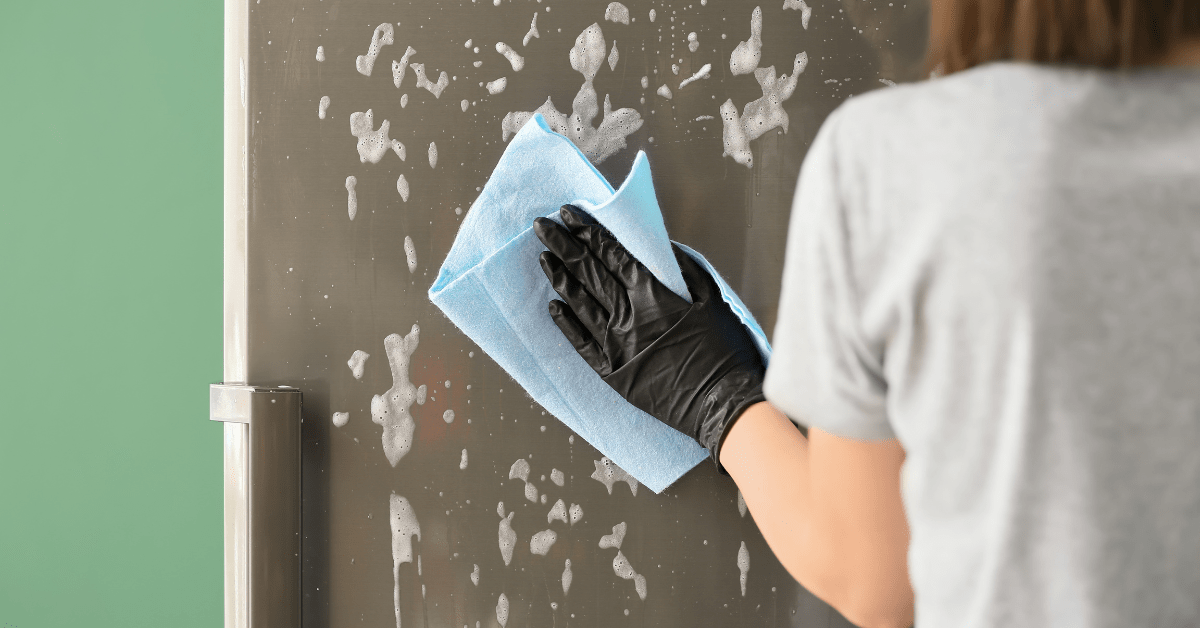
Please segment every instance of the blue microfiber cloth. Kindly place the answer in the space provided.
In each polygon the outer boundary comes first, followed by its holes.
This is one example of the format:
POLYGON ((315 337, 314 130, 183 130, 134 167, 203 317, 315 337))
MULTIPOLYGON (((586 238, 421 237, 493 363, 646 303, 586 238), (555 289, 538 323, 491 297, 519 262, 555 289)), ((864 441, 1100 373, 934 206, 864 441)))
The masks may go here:
MULTIPOLYGON (((558 209, 569 202, 583 208, 600 222, 669 289, 690 301, 690 296, 669 243, 645 154, 639 151, 629 176, 619 190, 614 190, 568 138, 553 132, 539 113, 514 136, 465 219, 429 293, 431 301, 519 383, 542 406, 653 492, 660 492, 705 458, 708 452, 692 440, 631 405, 607 385, 574 350, 547 313, 548 301, 558 298, 537 262, 544 248, 531 229, 534 218, 545 216, 558 221, 558 209)), ((679 245, 711 273, 723 295, 751 333, 765 361, 771 352, 766 336, 740 299, 700 254, 679 245)))

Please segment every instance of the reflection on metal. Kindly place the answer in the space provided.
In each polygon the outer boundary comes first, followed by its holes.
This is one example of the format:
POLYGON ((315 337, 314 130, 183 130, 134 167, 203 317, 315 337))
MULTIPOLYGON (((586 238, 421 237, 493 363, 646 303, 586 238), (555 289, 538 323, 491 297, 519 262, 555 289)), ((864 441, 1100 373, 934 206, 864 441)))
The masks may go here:
POLYGON ((225 627, 230 628, 257 628, 298 625, 300 620, 300 445, 301 393, 294 388, 262 388, 233 384, 213 384, 210 388, 210 419, 224 423, 225 627))
MULTIPOLYGON (((848 626, 841 616, 797 585, 771 554, 750 518, 739 515, 736 486, 704 464, 661 495, 606 485, 590 477, 602 456, 541 409, 431 305, 425 296, 464 216, 504 149, 503 121, 508 112, 531 112, 551 100, 561 109, 593 88, 595 117, 580 123, 599 124, 602 104, 634 110, 643 122, 597 169, 619 185, 638 150, 647 151, 669 233, 707 255, 769 331, 773 328, 791 199, 805 149, 828 113, 853 94, 919 78, 927 15, 925 0, 872 3, 856 0, 811 5, 811 14, 753 1, 625 2, 630 22, 605 20, 608 0, 517 2, 406 0, 258 2, 226 0, 225 255, 225 380, 294 386, 305 394, 300 439, 303 492, 292 513, 302 517, 300 618, 276 625, 361 625, 498 626, 498 600, 504 599, 508 626, 634 625, 661 626, 848 626), (738 116, 766 91, 755 73, 733 76, 728 63, 735 46, 749 38, 752 11, 762 5, 761 68, 791 75, 801 52, 809 59, 783 109, 789 122, 749 141, 753 168, 723 156, 721 103, 736 103, 738 116), (412 385, 428 389, 424 405, 414 406, 412 447, 393 468, 382 449, 382 428, 371 421, 371 399, 393 386, 383 338, 409 330, 419 323, 422 340, 408 364, 412 385), (349 116, 370 110, 395 141, 375 164, 360 160, 349 116), (603 57, 583 89, 568 53, 593 23, 604 33, 603 57), (411 537, 413 560, 396 559, 388 508, 402 497, 422 534, 411 537), (395 70, 401 58, 449 77, 440 97, 395 70), (374 32, 384 23, 392 25, 393 44, 378 47, 377 70, 367 77, 356 69, 356 58, 370 52, 374 32), (424 147, 437 142, 438 162, 402 159, 400 146, 424 147), (597 543, 625 522, 619 562, 597 543), (505 41, 524 59, 519 71, 495 47, 505 41), (373 355, 358 374, 346 364, 356 350, 373 355), (515 536, 508 562, 497 536, 508 527, 515 536), (744 543, 749 561, 744 597, 738 558, 744 543), (519 458, 529 464, 527 480, 508 476, 519 458), (645 579, 642 587, 624 578, 627 566, 645 579), (709 77, 679 88, 709 64, 709 77), (670 101, 655 93, 664 85, 673 91, 670 101), (569 522, 554 510, 569 503, 569 522), (317 116, 323 96, 332 104, 317 116)), ((227 539, 248 539, 227 546, 227 564, 255 563, 256 423, 226 423, 227 539)), ((254 567, 227 575, 227 626, 262 625, 236 609, 258 603, 254 567)), ((293 598, 281 597, 278 612, 291 612, 293 598)))

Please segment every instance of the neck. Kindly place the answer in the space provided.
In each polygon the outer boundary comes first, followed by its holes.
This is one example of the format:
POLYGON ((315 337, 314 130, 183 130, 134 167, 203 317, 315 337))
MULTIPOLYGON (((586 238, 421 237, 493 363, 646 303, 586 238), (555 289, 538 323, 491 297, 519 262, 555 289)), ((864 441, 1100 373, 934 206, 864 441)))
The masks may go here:
POLYGON ((1198 37, 1178 42, 1165 54, 1160 63, 1169 66, 1200 66, 1200 37, 1198 37))

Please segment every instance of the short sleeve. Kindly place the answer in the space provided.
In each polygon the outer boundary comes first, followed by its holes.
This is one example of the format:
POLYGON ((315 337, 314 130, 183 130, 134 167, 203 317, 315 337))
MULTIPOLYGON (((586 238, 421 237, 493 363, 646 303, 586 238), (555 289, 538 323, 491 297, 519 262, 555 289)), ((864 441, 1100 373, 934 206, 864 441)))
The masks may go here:
POLYGON ((883 343, 868 341, 863 332, 859 290, 855 278, 852 226, 858 223, 852 214, 863 209, 853 206, 867 195, 860 188, 868 183, 853 176, 862 170, 843 163, 847 147, 840 146, 838 126, 842 109, 829 116, 814 140, 803 163, 791 213, 778 314, 772 343, 773 350, 764 385, 766 399, 796 422, 844 437, 868 441, 895 438, 886 410, 887 384, 883 374, 883 343))

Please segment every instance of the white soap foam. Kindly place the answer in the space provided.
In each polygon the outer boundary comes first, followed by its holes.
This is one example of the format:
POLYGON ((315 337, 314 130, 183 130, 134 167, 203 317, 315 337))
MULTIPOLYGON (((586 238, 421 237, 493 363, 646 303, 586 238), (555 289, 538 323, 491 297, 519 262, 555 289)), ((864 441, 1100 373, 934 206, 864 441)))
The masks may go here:
POLYGON ((494 95, 501 93, 506 89, 507 83, 507 77, 501 77, 501 78, 491 81, 486 84, 486 88, 489 94, 494 95))
POLYGON ((391 139, 391 146, 397 157, 404 161, 406 160, 406 148, 399 140, 391 139))
POLYGON ((654 9, 650 9, 649 12, 649 19, 651 23, 654 23, 656 18, 656 10, 654 9))
POLYGON ((670 100, 673 96, 671 89, 665 84, 658 87, 657 94, 670 100))
POLYGON ((789 118, 782 104, 793 95, 797 84, 798 76, 805 70, 808 60, 806 52, 801 52, 795 57, 792 76, 786 74, 776 77, 774 65, 756 70, 754 74, 763 92, 763 96, 746 104, 742 111, 741 124, 747 137, 751 141, 776 128, 781 128, 786 134, 789 124, 789 118))
POLYGON ((463 112, 466 112, 469 106, 469 101, 466 99, 464 99, 460 101, 460 107, 463 112))
POLYGON ((482 62, 481 60, 477 60, 472 62, 473 67, 478 68, 482 66, 482 62))
POLYGON ((422 562, 421 557, 418 553, 416 561, 417 567, 417 575, 420 576, 422 575, 422 562))
POLYGON ((348 195, 348 214, 350 220, 354 220, 357 212, 357 207, 356 188, 357 180, 355 176, 351 175, 346 178, 345 185, 348 195))
POLYGON ((531 482, 525 482, 524 492, 525 496, 529 501, 537 503, 538 498, 538 492, 536 486, 531 482))
POLYGON ((748 168, 753 168, 753 158, 749 143, 736 108, 731 99, 727 99, 720 107, 723 125, 723 150, 722 157, 729 156, 733 158, 735 162, 744 165, 748 168))
POLYGON ((636 496, 638 487, 638 481, 631 475, 622 469, 606 457, 594 461, 595 470, 590 477, 604 484, 611 496, 614 484, 618 482, 625 482, 629 487, 632 495, 636 496))
POLYGON ((531 537, 530 546, 531 553, 538 555, 545 556, 557 539, 557 533, 551 529, 547 529, 536 533, 531 537))
POLYGON ((624 108, 613 111, 609 97, 605 96, 603 107, 603 116, 598 127, 593 127, 592 123, 599 111, 593 79, 604 62, 606 49, 603 35, 598 23, 593 23, 578 36, 569 56, 572 67, 584 76, 584 83, 572 102, 572 114, 568 116, 556 109, 550 98, 534 112, 508 112, 502 122, 502 138, 505 142, 536 113, 541 113, 552 130, 568 137, 588 158, 591 163, 598 164, 627 146, 626 137, 638 130, 644 124, 637 110, 624 108))
POLYGON ((526 47, 532 38, 541 38, 537 26, 537 21, 538 13, 534 12, 529 31, 524 36, 522 40, 522 45, 526 47))
POLYGON ((640 599, 644 601, 647 595, 646 578, 635 571, 627 559, 619 549, 613 560, 613 569, 615 574, 623 579, 634 579, 635 589, 640 599))
POLYGON ((383 157, 390 145, 388 135, 390 124, 388 120, 383 121, 378 130, 374 130, 373 111, 369 109, 365 112, 353 112, 350 117, 350 126, 351 134, 358 139, 356 147, 359 154, 361 163, 378 163, 383 157))
POLYGON ((507 516, 502 518, 499 523, 498 535, 499 547, 505 566, 510 565, 517 538, 517 536, 511 525, 515 512, 510 512, 507 516))
MULTIPOLYGON (((497 602, 496 611, 497 620, 502 628, 506 627, 509 616, 509 602, 507 596, 503 593, 501 593, 497 602)), ((496 4, 498 5, 500 0, 496 0, 496 4)))
POLYGON ((583 518, 583 511, 580 505, 573 503, 570 507, 569 511, 570 517, 570 523, 572 526, 574 525, 583 518))
POLYGON ((323 46, 318 45, 316 52, 316 61, 321 62, 325 62, 325 52, 323 46))
POLYGON ((451 409, 446 409, 443 414, 443 420, 448 424, 452 424, 455 418, 455 412, 451 409))
POLYGON ((406 72, 411 57, 417 52, 409 45, 399 61, 393 60, 391 68, 392 68, 393 82, 396 88, 400 88, 406 72))
POLYGON ((441 72, 436 83, 430 82, 426 75, 424 64, 418 63, 412 63, 411 66, 416 76, 416 87, 425 89, 435 96, 435 98, 440 98, 440 96, 449 83, 449 75, 444 71, 441 72))
POLYGON ((396 188, 403 201, 407 201, 410 194, 410 188, 406 178, 403 174, 400 174, 397 179, 396 188))
POLYGON ((417 394, 416 403, 419 405, 423 405, 426 400, 427 391, 427 387, 424 383, 417 388, 417 394))
MULTIPOLYGON (((415 247, 411 236, 405 236, 403 247, 406 255, 407 266, 410 272, 411 273, 415 273, 417 262, 415 247)), ((405 200, 407 200, 407 195, 405 195, 405 200)))
POLYGON ((406 93, 402 95, 400 101, 401 107, 404 108, 407 106, 408 100, 408 94, 406 93))
POLYGON ((372 421, 383 427, 382 443, 385 455, 393 468, 409 450, 413 442, 413 434, 416 425, 410 412, 411 406, 417 395, 417 389, 409 379, 411 357, 419 343, 419 326, 415 323, 408 335, 391 334, 385 338, 384 344, 394 385, 383 395, 375 395, 371 402, 372 421))
POLYGON ((360 55, 356 58, 356 70, 365 76, 370 76, 376 59, 384 45, 390 45, 394 43, 394 29, 392 24, 385 22, 376 27, 372 35, 371 43, 366 56, 360 55))
POLYGON ((699 45, 698 37, 696 32, 690 32, 687 37, 689 51, 693 53, 697 52, 699 45))
POLYGON ((750 566, 750 560, 748 550, 744 541, 742 541, 737 556, 737 564, 740 574, 739 579, 742 598, 746 596, 748 573, 750 566))
POLYGON ((552 468, 551 475, 551 480, 556 486, 563 487, 565 482, 565 478, 563 472, 555 468, 552 468))
POLYGON ((566 505, 562 499, 558 499, 547 515, 547 523, 549 524, 554 520, 558 520, 565 524, 568 523, 568 515, 566 505))
POLYGON ((881 78, 880 77, 879 82, 889 87, 895 87, 896 85, 897 84, 893 81, 885 78, 881 78))
POLYGON ((615 71, 615 68, 619 60, 619 53, 616 46, 615 40, 612 45, 611 50, 607 58, 608 64, 610 68, 610 71, 615 71))
POLYGON ((645 89, 649 87, 649 81, 648 76, 643 76, 641 79, 641 86, 644 90, 645 89))
POLYGON ((627 526, 626 522, 621 522, 612 527, 612 533, 602 536, 599 542, 599 547, 603 549, 620 549, 627 530, 627 526))
POLYGON ((700 121, 713 120, 715 116, 707 115, 700 115, 702 116, 698 116, 693 120, 698 122, 700 121))
POLYGON ((427 152, 429 165, 430 165, 431 169, 435 168, 437 163, 438 153, 437 147, 435 142, 430 142, 427 152))
POLYGON ((365 363, 370 356, 369 354, 361 350, 355 350, 347 363, 355 379, 361 379, 363 375, 365 363))
POLYGON ((672 72, 672 74, 677 75, 678 75, 679 70, 679 66, 676 64, 672 64, 671 68, 672 72))
POLYGON ((332 418, 333 424, 337 427, 342 427, 346 425, 348 421, 349 416, 349 412, 334 412, 332 418))
POLYGON ((515 461, 510 467, 508 478, 511 479, 520 479, 524 481, 528 481, 530 471, 530 467, 527 461, 523 458, 515 461))
POLYGON ((807 30, 812 10, 804 0, 784 0, 783 9, 785 10, 789 9, 800 10, 801 14, 802 28, 807 30))
POLYGON ((318 113, 319 119, 325 119, 327 110, 330 104, 330 100, 329 96, 322 96, 319 102, 318 113))
POLYGON ((470 574, 470 578, 474 586, 478 586, 480 578, 480 569, 478 564, 474 564, 473 572, 470 574))
POLYGON ((711 64, 704 64, 699 71, 698 71, 690 77, 681 81, 678 88, 681 89, 691 83, 702 79, 706 79, 710 77, 710 73, 712 68, 711 64))
POLYGON ((510 64, 514 72, 518 72, 524 68, 524 59, 510 46, 503 42, 497 42, 495 46, 496 51, 504 56, 510 64))
POLYGON ((461 457, 459 465, 460 470, 465 470, 468 465, 468 454, 467 449, 464 448, 461 453, 461 457))
POLYGON ((747 511, 747 507, 742 492, 738 489, 737 500, 737 505, 739 512, 740 516, 744 518, 747 511))
POLYGON ((620 2, 611 2, 605 10, 604 19, 610 21, 627 25, 630 23, 630 13, 628 8, 620 2))
POLYGON ((750 39, 739 43, 731 54, 729 65, 732 75, 748 74, 756 69, 761 58, 761 50, 762 14, 761 7, 754 7, 751 18, 751 34, 750 39))
POLYGON ((562 584, 564 595, 567 595, 573 579, 573 575, 571 567, 571 561, 569 558, 565 560, 565 567, 562 576, 562 584))
POLYGON ((421 537, 420 527, 414 512, 407 499, 392 492, 390 499, 390 521, 392 536, 392 546, 394 589, 394 605, 397 627, 401 625, 399 569, 402 563, 411 563, 413 559, 412 536, 416 536, 419 541, 421 537))

